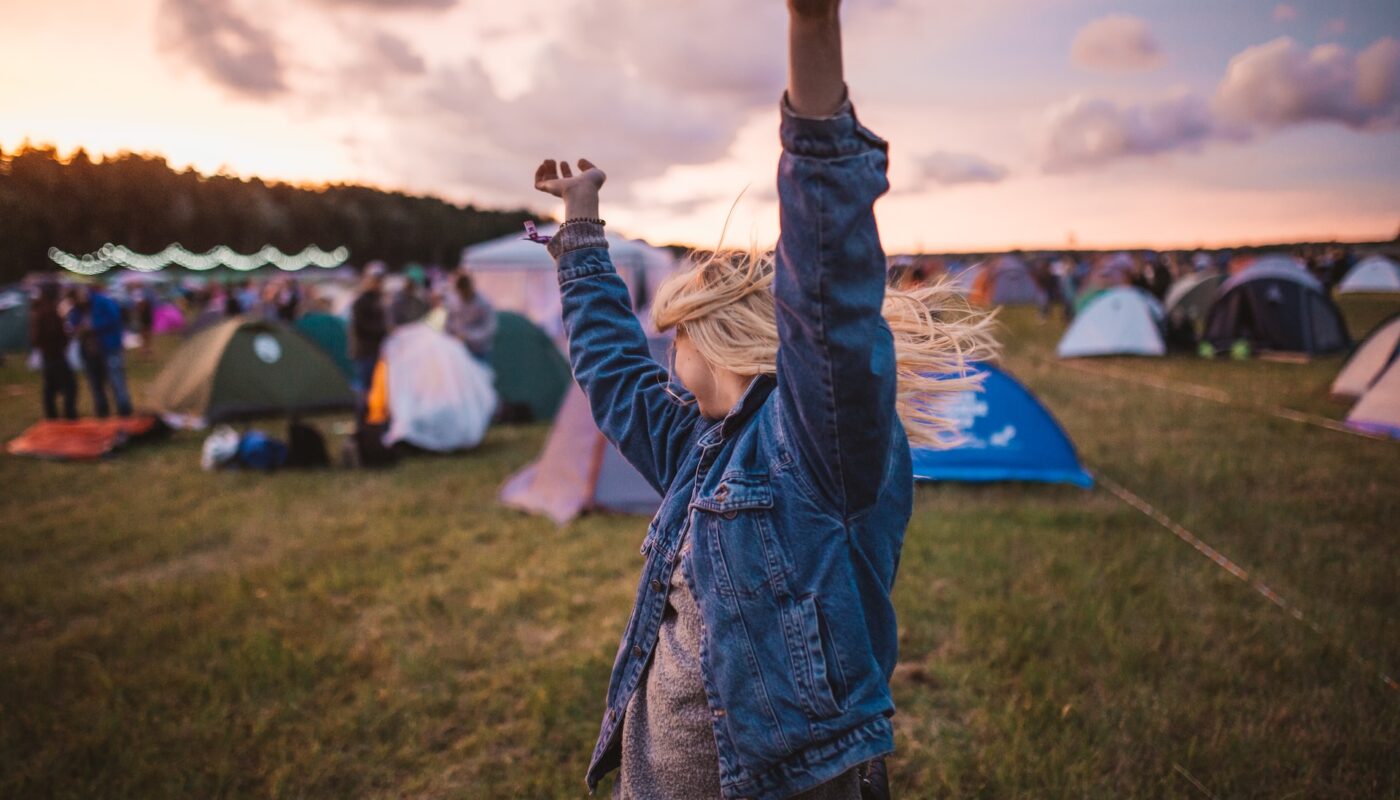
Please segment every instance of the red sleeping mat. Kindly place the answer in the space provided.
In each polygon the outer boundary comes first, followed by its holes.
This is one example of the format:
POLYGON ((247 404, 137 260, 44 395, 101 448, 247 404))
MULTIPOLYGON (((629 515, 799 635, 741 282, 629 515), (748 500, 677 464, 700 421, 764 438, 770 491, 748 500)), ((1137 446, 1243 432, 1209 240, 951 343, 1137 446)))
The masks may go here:
POLYGON ((10 454, 58 460, 90 460, 102 458, 131 441, 155 434, 164 429, 158 418, 149 414, 124 418, 88 418, 77 420, 44 420, 36 423, 19 436, 8 443, 7 450, 10 454))

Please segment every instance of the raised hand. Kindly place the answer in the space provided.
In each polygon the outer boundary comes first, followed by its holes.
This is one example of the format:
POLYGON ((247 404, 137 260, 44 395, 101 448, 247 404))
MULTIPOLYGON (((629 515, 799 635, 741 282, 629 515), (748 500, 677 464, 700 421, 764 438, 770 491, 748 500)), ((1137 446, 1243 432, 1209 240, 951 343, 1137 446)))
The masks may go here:
POLYGON ((544 161, 537 169, 535 176, 535 189, 565 199, 572 193, 591 192, 596 193, 606 181, 606 174, 585 158, 578 161, 579 174, 575 176, 568 162, 560 162, 550 159, 544 161))
POLYGON ((575 176, 568 162, 560 162, 550 159, 543 162, 537 169, 535 176, 535 189, 562 198, 565 205, 565 219, 595 219, 599 217, 599 190, 606 181, 606 175, 586 158, 578 161, 579 174, 575 176))

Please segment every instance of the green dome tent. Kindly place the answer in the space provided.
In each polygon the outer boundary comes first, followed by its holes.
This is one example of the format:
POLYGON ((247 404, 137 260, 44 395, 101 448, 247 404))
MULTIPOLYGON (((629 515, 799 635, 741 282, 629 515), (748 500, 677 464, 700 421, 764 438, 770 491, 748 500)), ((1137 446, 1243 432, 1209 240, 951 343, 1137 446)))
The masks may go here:
POLYGON ((353 375, 354 369, 348 353, 348 327, 346 321, 329 313, 314 312, 303 315, 296 323, 296 328, 330 356, 340 370, 348 377, 353 375))
POLYGON ((29 337, 29 319, 30 301, 27 293, 18 289, 7 289, 0 292, 0 353, 26 353, 30 348, 29 337))
POLYGON ((569 365, 551 339, 537 326, 520 314, 501 310, 498 314, 498 325, 490 357, 491 365, 496 374, 496 389, 501 401, 502 417, 508 420, 553 421, 572 379, 569 365))
POLYGON ((148 397, 153 408, 174 425, 193 426, 249 418, 354 409, 356 397, 347 380, 331 358, 308 339, 284 324, 243 316, 218 324, 191 337, 176 351, 153 383, 148 397))

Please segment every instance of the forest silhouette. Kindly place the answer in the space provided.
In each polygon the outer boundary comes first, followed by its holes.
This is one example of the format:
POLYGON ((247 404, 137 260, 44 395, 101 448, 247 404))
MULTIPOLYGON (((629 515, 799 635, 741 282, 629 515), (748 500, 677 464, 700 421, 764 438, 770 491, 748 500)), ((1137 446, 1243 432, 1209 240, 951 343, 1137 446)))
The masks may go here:
POLYGON ((409 263, 456 265, 463 247, 519 230, 523 220, 535 217, 529 210, 487 210, 472 205, 458 206, 441 199, 344 184, 309 187, 173 169, 163 157, 125 152, 95 161, 83 149, 64 159, 54 147, 25 145, 13 153, 0 149, 0 283, 16 281, 31 272, 58 269, 46 254, 51 246, 76 254, 92 252, 107 243, 124 245, 139 253, 154 253, 175 242, 199 253, 223 244, 246 254, 271 244, 286 252, 298 252, 312 244, 328 250, 347 246, 352 264, 381 259, 394 268, 409 263))

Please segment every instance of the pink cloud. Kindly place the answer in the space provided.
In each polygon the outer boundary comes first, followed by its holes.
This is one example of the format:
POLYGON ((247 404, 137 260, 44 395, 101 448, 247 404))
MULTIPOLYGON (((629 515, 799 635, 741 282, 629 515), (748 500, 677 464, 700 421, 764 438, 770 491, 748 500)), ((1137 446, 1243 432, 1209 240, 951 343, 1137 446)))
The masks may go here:
POLYGON ((1356 129, 1393 128, 1400 124, 1400 41, 1386 36, 1356 55, 1340 45, 1328 44, 1308 50, 1286 37, 1248 49, 1233 58, 1215 95, 1214 108, 1221 118, 1234 123, 1269 128, 1312 122, 1337 122, 1356 129))
POLYGON ((1064 172, 1099 166, 1128 157, 1149 156, 1175 151, 1199 149, 1218 133, 1207 104, 1200 97, 1187 93, 1181 93, 1163 101, 1147 105, 1123 106, 1106 99, 1075 97, 1049 110, 1047 117, 1047 133, 1044 144, 1044 167, 1051 172, 1064 172))
POLYGON ((1160 46, 1145 21, 1129 15, 1115 14, 1093 21, 1078 32, 1071 49, 1072 60, 1082 67, 1104 70, 1142 70, 1158 66, 1163 60, 1160 46))
POLYGON ((927 156, 921 162, 921 177, 929 183, 945 186, 981 183, 998 183, 1007 177, 1008 171, 1005 167, 973 154, 938 151, 927 156))
POLYGON ((1313 122, 1336 123, 1358 130, 1388 130, 1400 128, 1400 41, 1386 36, 1357 54, 1334 43, 1307 50, 1287 36, 1243 51, 1232 60, 1210 103, 1194 93, 1181 93, 1159 102, 1124 106, 1107 99, 1077 96, 1049 110, 1042 158, 1046 171, 1061 172, 1092 168, 1126 158, 1198 150, 1215 141, 1243 141, 1260 132, 1313 122))
POLYGON ((1278 4, 1273 10, 1273 18, 1275 22, 1284 23, 1296 20, 1298 13, 1294 6, 1287 4, 1278 4))
POLYGON ((1335 18, 1328 21, 1323 29, 1324 35, 1333 36, 1339 36, 1345 33, 1347 29, 1347 21, 1343 18, 1335 18))

